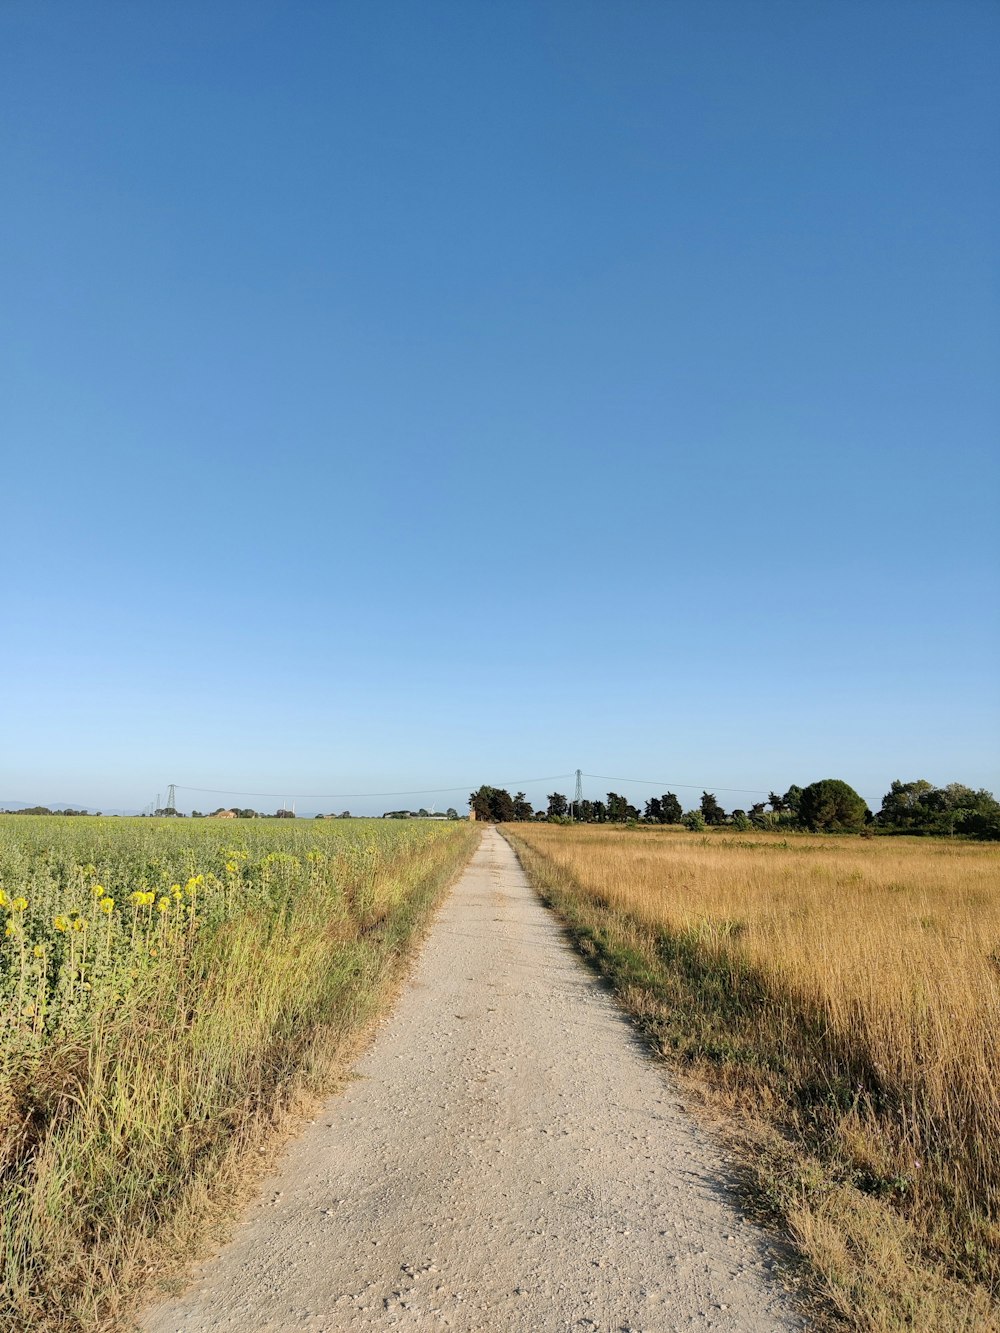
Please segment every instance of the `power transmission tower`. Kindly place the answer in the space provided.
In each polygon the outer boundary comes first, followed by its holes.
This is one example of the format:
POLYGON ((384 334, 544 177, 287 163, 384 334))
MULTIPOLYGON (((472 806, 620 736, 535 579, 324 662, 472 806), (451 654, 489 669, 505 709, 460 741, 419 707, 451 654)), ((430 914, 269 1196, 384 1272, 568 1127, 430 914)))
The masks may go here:
POLYGON ((169 784, 166 808, 170 810, 176 810, 176 793, 175 784, 169 784))
POLYGON ((579 819, 580 807, 582 800, 582 773, 580 769, 576 769, 576 781, 573 806, 574 814, 574 818, 579 819))

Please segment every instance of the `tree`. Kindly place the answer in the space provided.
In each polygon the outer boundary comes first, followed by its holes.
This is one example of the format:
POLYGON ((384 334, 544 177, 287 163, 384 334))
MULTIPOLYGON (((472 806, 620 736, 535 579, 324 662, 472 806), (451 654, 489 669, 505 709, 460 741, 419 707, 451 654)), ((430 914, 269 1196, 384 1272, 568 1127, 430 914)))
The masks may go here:
POLYGON ((608 821, 614 823, 624 823, 627 817, 626 813, 627 801, 625 797, 615 792, 607 792, 607 803, 608 821))
POLYGON ((925 826, 928 815, 926 797, 935 792, 933 785, 927 780, 917 780, 905 783, 896 778, 891 784, 890 790, 883 798, 877 819, 879 825, 897 830, 925 826))
POLYGON ((682 822, 683 812, 680 802, 674 793, 666 793, 659 797, 650 798, 646 803, 645 818, 651 822, 662 824, 676 824, 682 822))
POLYGON ((296 814, 293 811, 285 809, 280 809, 276 811, 275 818, 294 819, 296 814))
POLYGON ((812 832, 860 832, 866 823, 867 807, 862 797, 844 781, 836 779, 826 779, 811 784, 801 791, 798 814, 800 822, 812 832))
POLYGON ((548 805, 547 814, 549 818, 557 818, 566 816, 568 812, 568 802, 566 796, 557 792, 551 794, 547 797, 548 805))
POLYGON ((457 810, 453 807, 449 807, 446 813, 447 818, 450 820, 456 820, 460 818, 457 810))
POLYGON ((700 832, 705 830, 707 826, 706 821, 700 810, 690 810, 683 815, 682 821, 684 825, 689 831, 700 832))
POLYGON ((661 822, 668 824, 679 824, 684 816, 681 804, 677 796, 671 792, 667 792, 661 798, 661 822))
POLYGON ((491 801, 491 796, 494 789, 483 785, 477 791, 470 794, 469 803, 476 820, 489 822, 492 818, 491 801))
POLYGON ((803 789, 796 784, 792 784, 782 798, 783 804, 786 810, 794 815, 798 815, 800 810, 800 803, 803 789))
POLYGON ((784 813, 787 807, 783 798, 773 791, 770 791, 767 802, 771 805, 772 812, 776 814, 784 813))
POLYGON ((955 830, 978 839, 1000 841, 1000 805, 990 793, 982 788, 976 793, 976 804, 974 808, 964 812, 955 820, 955 830))
POLYGON ((700 810, 705 823, 710 826, 720 826, 726 823, 726 813, 724 809, 718 802, 713 793, 703 792, 700 804, 700 810))
POLYGON ((508 822, 515 820, 514 804, 510 793, 504 789, 496 789, 493 803, 494 817, 497 822, 508 822))
POLYGON ((523 792, 517 792, 513 799, 514 817, 514 821, 525 822, 531 819, 533 814, 533 808, 530 802, 527 801, 523 792))
POLYGON ((607 803, 607 817, 609 822, 622 823, 639 820, 640 815, 638 808, 630 803, 626 797, 614 792, 609 792, 607 803))
POLYGON ((515 818, 513 799, 508 791, 485 785, 470 795, 469 802, 478 820, 489 822, 509 822, 515 818))

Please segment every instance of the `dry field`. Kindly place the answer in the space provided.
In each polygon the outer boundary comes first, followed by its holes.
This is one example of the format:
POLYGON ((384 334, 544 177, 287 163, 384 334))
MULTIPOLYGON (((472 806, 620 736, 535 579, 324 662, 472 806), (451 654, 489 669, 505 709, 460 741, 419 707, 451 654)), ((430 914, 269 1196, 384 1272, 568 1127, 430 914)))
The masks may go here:
POLYGON ((532 879, 663 1051, 695 1077, 711 1107, 725 1115, 763 1198, 792 1228, 826 1293, 856 1328, 986 1329, 996 1327, 1000 1273, 1000 846, 947 840, 685 832, 521 824, 507 829, 532 879))
POLYGON ((0 1327, 15 1332, 122 1328, 137 1289, 185 1257, 211 1219, 231 1209, 289 1128, 289 1113, 335 1078, 360 1031, 391 995, 401 959, 478 835, 464 822, 153 820, 8 816, 0 821, 0 1327))

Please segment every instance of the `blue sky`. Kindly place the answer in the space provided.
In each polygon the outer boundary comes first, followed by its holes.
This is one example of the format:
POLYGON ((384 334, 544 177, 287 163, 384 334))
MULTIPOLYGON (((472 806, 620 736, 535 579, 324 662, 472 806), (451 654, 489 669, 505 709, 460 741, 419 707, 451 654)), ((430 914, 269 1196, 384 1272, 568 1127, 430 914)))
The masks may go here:
MULTIPOLYGON (((12 2, 0 11, 0 253, 3 474, 0 798, 140 808, 168 785, 280 794, 389 792, 546 777, 574 770, 679 783, 749 791, 842 776, 876 805, 894 776, 1000 787, 998 560, 998 157, 1000 10, 990 3, 617 3, 71 4, 12 2)), ((409 800, 299 801, 299 807, 375 811, 409 800)), ((181 809, 223 803, 182 789, 181 809)))

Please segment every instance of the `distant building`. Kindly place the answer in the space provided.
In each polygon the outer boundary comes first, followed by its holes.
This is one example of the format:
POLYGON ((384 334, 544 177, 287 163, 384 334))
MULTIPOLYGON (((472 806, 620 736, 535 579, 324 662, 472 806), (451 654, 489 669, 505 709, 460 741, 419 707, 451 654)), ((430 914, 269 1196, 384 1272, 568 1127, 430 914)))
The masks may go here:
POLYGON ((210 818, 231 819, 237 818, 236 811, 231 809, 229 810, 221 810, 209 816, 210 818))

